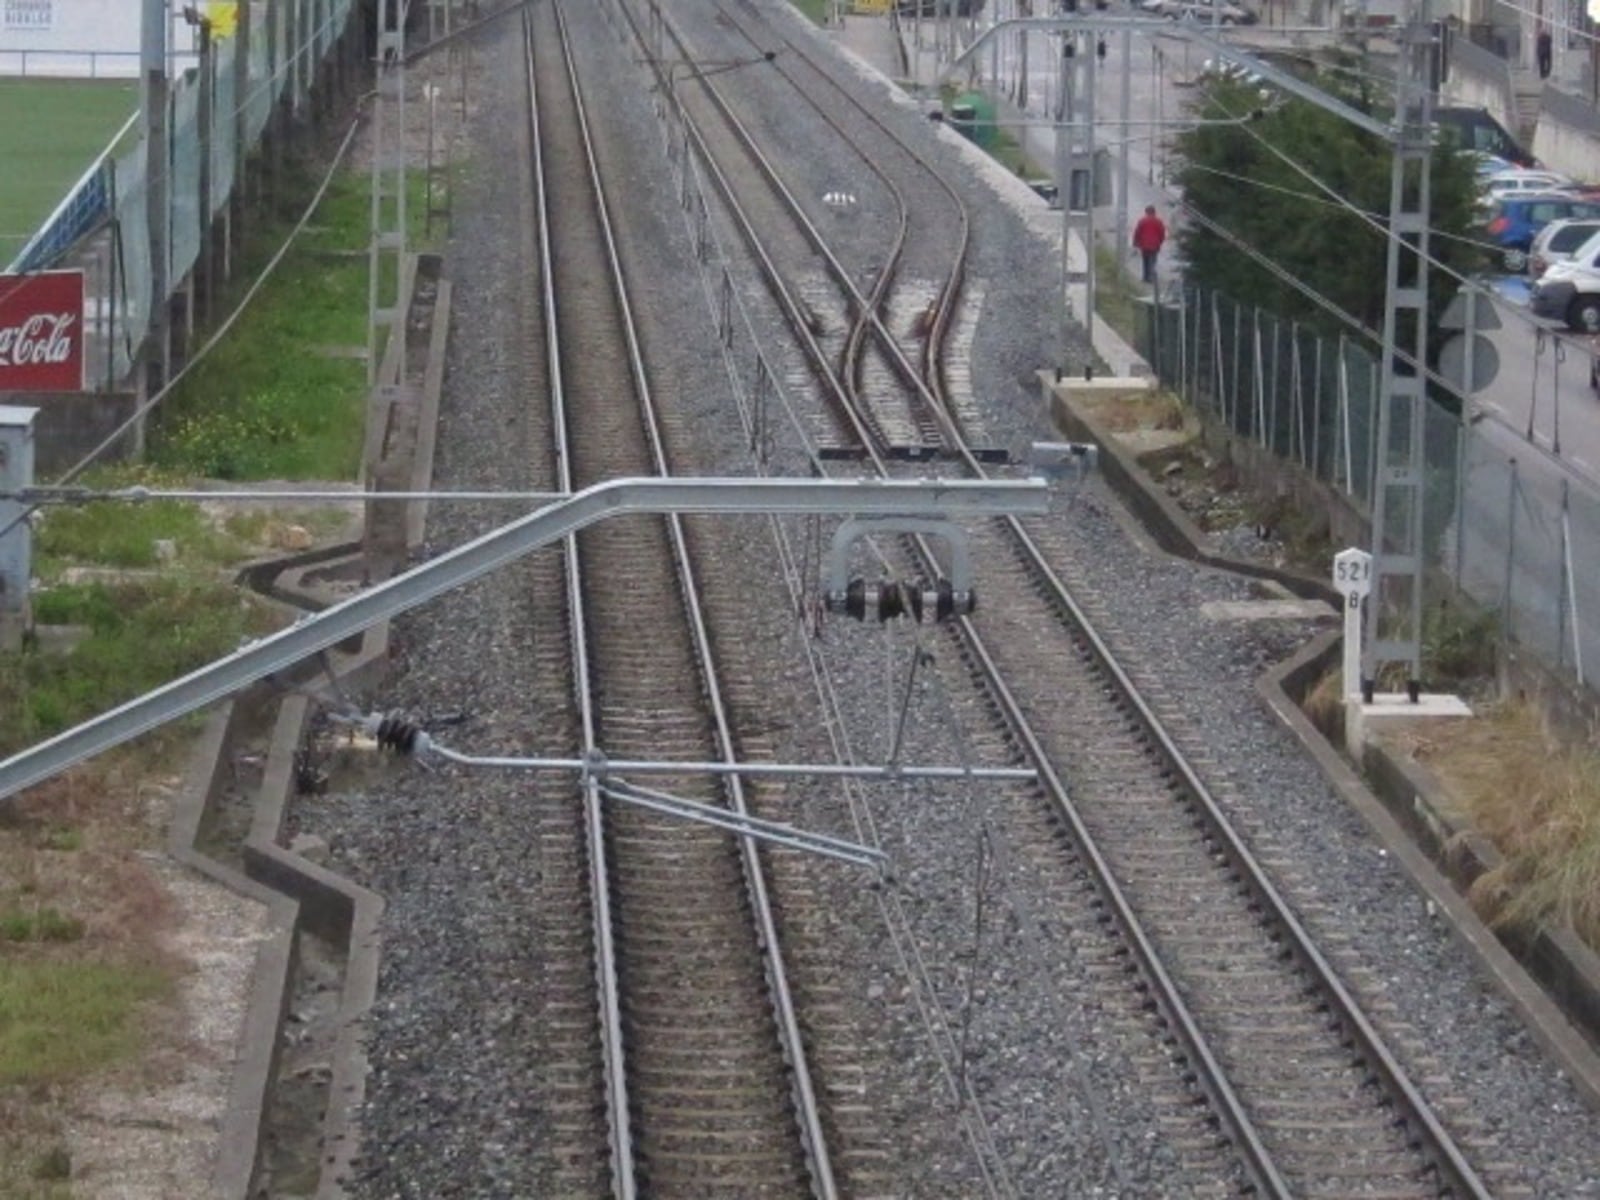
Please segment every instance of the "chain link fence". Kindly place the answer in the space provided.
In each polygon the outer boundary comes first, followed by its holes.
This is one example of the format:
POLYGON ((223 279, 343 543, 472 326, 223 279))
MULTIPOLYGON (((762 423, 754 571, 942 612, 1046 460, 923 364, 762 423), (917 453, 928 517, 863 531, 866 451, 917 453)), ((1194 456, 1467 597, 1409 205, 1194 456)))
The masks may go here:
MULTIPOLYGON (((1600 572, 1600 489, 1533 444, 1517 442, 1499 422, 1463 420, 1430 398, 1424 420, 1423 554, 1431 575, 1449 579, 1479 604, 1498 612, 1503 634, 1589 687, 1600 663, 1600 572)), ((1372 346, 1346 336, 1328 338, 1272 313, 1187 285, 1148 307, 1140 349, 1163 384, 1210 421, 1298 466, 1343 495, 1359 515, 1369 519, 1377 451, 1380 361, 1372 346)))

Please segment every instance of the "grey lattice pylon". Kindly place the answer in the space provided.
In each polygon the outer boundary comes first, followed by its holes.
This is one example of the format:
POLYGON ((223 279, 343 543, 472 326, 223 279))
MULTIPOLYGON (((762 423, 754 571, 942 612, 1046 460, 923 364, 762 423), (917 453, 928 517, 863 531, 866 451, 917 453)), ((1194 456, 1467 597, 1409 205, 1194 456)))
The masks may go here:
POLYGON ((1419 1, 1403 31, 1396 85, 1396 137, 1393 162, 1376 453, 1372 482, 1372 544, 1374 587, 1367 603, 1362 671, 1363 694, 1371 700, 1380 668, 1389 662, 1407 664, 1407 687, 1414 700, 1421 687, 1421 626, 1425 558, 1423 540, 1426 393, 1423 366, 1427 361, 1427 320, 1433 58, 1437 47, 1426 0, 1419 1), (1410 361, 1403 365, 1396 358, 1402 349, 1410 361))
POLYGON ((376 380, 381 356, 393 340, 398 340, 398 361, 404 362, 404 263, 406 252, 405 29, 409 0, 379 0, 376 40, 376 84, 372 118, 371 211, 369 238, 369 312, 367 354, 369 386, 376 380), (389 341, 380 337, 387 330, 389 341))

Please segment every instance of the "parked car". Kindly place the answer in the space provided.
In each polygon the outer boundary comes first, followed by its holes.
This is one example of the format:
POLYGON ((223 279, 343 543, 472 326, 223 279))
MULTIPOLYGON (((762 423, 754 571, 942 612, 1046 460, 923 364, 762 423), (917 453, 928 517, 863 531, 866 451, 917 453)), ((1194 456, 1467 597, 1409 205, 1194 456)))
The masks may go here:
POLYGON ((1586 200, 1564 193, 1502 195, 1492 203, 1485 232, 1502 253, 1505 271, 1521 274, 1526 268, 1529 249, 1536 234, 1552 221, 1567 218, 1600 218, 1600 202, 1586 200))
POLYGON ((974 16, 983 11, 985 0, 897 0, 896 10, 899 15, 908 17, 918 15, 919 6, 921 16, 931 18, 942 16, 963 17, 974 16))
POLYGON ((1553 171, 1515 169, 1492 174, 1480 181, 1480 190, 1485 201, 1492 201, 1506 195, 1570 191, 1575 187, 1574 180, 1553 171))
POLYGON ((1500 156, 1479 152, 1473 152, 1475 174, 1476 180, 1480 187, 1492 176, 1517 169, 1518 164, 1500 156))
POLYGON ((1230 0, 1139 0, 1139 9, 1150 14, 1177 18, 1188 17, 1200 24, 1215 22, 1226 25, 1253 25, 1260 19, 1255 11, 1230 0))
POLYGON ((1562 321, 1575 331, 1591 334, 1600 334, 1600 238, 1593 239, 1568 261, 1553 264, 1530 288, 1530 309, 1536 316, 1562 321))
POLYGON ((1528 272, 1530 279, 1537 279, 1551 266, 1558 262, 1566 261, 1583 251, 1589 241, 1600 233, 1600 218, 1567 218, 1553 221, 1540 230, 1531 243, 1528 258, 1528 272))

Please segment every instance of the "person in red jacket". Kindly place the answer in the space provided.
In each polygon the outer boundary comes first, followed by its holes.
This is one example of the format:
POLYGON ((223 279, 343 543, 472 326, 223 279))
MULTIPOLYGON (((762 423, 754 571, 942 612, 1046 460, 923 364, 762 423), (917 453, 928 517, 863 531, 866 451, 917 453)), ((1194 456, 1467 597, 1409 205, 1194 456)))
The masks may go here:
POLYGON ((1133 246, 1141 254, 1143 266, 1143 281, 1148 284, 1154 284, 1157 257, 1167 235, 1166 226, 1157 214, 1154 206, 1150 205, 1145 208, 1143 216, 1136 222, 1132 235, 1133 246))

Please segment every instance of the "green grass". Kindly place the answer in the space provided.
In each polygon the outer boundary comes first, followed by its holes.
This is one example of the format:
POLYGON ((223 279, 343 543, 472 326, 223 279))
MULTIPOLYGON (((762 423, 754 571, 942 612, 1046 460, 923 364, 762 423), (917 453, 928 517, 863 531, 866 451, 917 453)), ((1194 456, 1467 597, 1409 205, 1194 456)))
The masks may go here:
POLYGON ((1138 301, 1142 293, 1132 274, 1126 269, 1124 260, 1107 247, 1096 245, 1096 311, 1116 333, 1131 345, 1139 345, 1140 322, 1143 318, 1144 307, 1138 301))
POLYGON ((81 939, 85 930, 82 921, 64 915, 54 908, 47 906, 30 910, 15 908, 0 910, 0 941, 13 942, 72 942, 81 939))
POLYGON ((11 260, 49 215, 138 106, 138 84, 134 81, 0 79, 0 111, 8 115, 0 124, 0 163, 6 164, 0 182, 0 267, 11 260))
POLYGON ((271 624, 270 610, 220 583, 177 575, 111 587, 103 584, 59 586, 38 593, 34 601, 35 619, 44 624, 75 624, 87 627, 87 636, 66 654, 51 654, 32 648, 0 657, 0 755, 9 754, 187 672, 236 648, 242 638, 262 632, 271 624))
MULTIPOLYGON (((369 174, 347 171, 336 178, 309 225, 233 331, 178 387, 160 409, 149 447, 149 460, 157 467, 187 475, 230 480, 351 480, 358 474, 362 449, 367 367, 358 359, 330 357, 317 351, 365 346, 368 291, 369 174)), ((409 180, 408 215, 413 245, 420 245, 425 213, 422 171, 409 180)), ((263 229, 253 253, 263 259, 280 243, 289 226, 263 229)), ((249 279, 259 268, 248 251, 241 278, 249 279)), ((232 308, 234 297, 224 297, 222 311, 232 308)))
MULTIPOLYGON (((48 580, 58 577, 61 567, 77 563, 119 568, 153 568, 162 562, 157 543, 168 542, 174 547, 171 563, 182 566, 226 566, 246 560, 259 551, 251 539, 250 516, 243 516, 219 528, 195 503, 173 500, 149 500, 136 502, 104 501, 74 507, 60 506, 48 510, 35 535, 36 576, 48 580)), ((126 485, 127 470, 92 475, 94 486, 113 487, 126 485)))
POLYGON ((127 1057, 137 1049, 140 1039, 135 1016, 140 1004, 161 994, 169 986, 163 973, 149 966, 12 960, 0 975, 0 1085, 49 1085, 68 1081, 127 1057))

